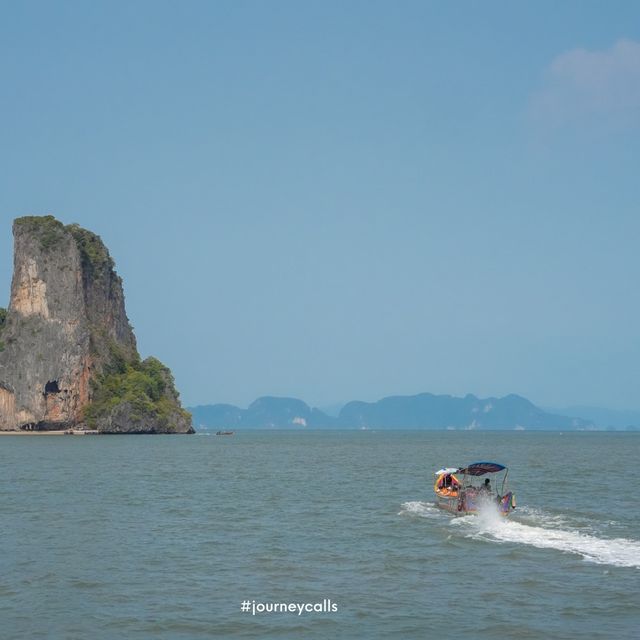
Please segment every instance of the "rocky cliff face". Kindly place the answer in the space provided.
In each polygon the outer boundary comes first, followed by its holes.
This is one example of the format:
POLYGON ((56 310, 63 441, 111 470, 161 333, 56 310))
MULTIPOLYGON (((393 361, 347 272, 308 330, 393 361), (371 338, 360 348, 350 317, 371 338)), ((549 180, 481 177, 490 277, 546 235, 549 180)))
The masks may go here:
POLYGON ((14 223, 14 269, 8 313, 0 315, 0 430, 30 429, 43 430, 85 425, 106 432, 192 432, 190 415, 181 408, 170 371, 154 358, 140 361, 134 336, 125 311, 122 283, 106 248, 98 236, 76 225, 65 226, 51 216, 18 218, 14 223))

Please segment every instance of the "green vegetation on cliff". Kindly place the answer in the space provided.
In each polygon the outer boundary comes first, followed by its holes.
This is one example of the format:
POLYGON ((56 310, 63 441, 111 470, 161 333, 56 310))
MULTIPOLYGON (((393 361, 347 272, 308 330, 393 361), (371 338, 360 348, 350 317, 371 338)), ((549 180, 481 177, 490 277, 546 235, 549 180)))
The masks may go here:
POLYGON ((168 368, 155 358, 150 357, 142 361, 138 359, 127 359, 120 349, 114 345, 111 350, 112 354, 111 365, 93 383, 93 401, 86 409, 85 418, 89 426, 96 427, 100 418, 111 414, 118 406, 126 404, 132 408, 131 420, 135 423, 151 416, 162 429, 172 430, 172 422, 176 416, 186 419, 190 419, 190 414, 179 406, 177 402, 178 394, 175 388, 173 376, 168 368))
POLYGON ((81 255, 83 265, 92 277, 108 274, 114 267, 114 263, 106 247, 99 236, 92 232, 85 229, 74 223, 67 226, 66 229, 73 235, 81 255))
POLYGON ((49 250, 66 237, 67 232, 71 233, 79 249, 84 266, 93 277, 109 273, 114 267, 114 263, 106 247, 98 235, 81 227, 76 223, 65 225, 53 216, 47 216, 27 216, 15 219, 15 224, 37 237, 43 250, 49 250))
POLYGON ((65 226, 52 215, 45 216, 28 216, 17 218, 15 224, 26 229, 30 233, 38 237, 42 249, 47 250, 51 248, 65 237, 65 226))

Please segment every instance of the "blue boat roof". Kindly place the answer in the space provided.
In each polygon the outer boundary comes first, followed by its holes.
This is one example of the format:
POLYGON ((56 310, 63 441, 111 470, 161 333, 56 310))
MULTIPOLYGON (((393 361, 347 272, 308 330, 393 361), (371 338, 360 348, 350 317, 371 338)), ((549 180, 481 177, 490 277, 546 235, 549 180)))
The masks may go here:
POLYGON ((459 470, 459 473, 474 476, 480 476, 489 473, 495 473, 503 470, 507 467, 498 463, 492 462, 475 462, 459 470))

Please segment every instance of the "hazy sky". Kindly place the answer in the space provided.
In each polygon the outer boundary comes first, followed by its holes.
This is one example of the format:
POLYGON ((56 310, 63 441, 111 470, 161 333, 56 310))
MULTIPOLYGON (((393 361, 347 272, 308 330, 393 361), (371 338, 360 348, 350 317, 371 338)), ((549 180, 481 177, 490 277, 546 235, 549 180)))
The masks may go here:
POLYGON ((640 2, 335 2, 233 1, 223 2, 0 2, 0 306, 8 303, 12 261, 11 220, 18 215, 52 213, 66 223, 77 222, 103 236, 124 279, 127 308, 143 355, 154 354, 172 367, 185 403, 230 402, 244 404, 263 394, 298 396, 315 405, 415 392, 491 395, 520 393, 543 405, 588 404, 640 409, 640 2))

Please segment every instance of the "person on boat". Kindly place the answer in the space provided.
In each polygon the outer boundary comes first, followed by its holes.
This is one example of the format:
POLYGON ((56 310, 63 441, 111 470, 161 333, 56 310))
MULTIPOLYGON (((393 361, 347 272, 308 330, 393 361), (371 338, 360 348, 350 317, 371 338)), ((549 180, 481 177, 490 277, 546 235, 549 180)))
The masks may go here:
POLYGON ((483 485, 481 486, 480 491, 485 492, 483 493, 491 494, 492 490, 489 478, 486 478, 483 485))
POLYGON ((444 486, 450 493, 457 493, 459 483, 453 474, 449 474, 445 477, 444 486))

